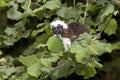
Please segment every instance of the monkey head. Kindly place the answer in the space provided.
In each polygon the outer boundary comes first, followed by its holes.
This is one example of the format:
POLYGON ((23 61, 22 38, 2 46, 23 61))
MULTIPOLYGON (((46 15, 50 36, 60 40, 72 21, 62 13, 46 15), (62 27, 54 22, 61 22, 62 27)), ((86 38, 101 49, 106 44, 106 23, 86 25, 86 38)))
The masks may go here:
POLYGON ((60 20, 55 20, 57 21, 53 21, 50 25, 50 27, 55 35, 59 35, 63 33, 64 31, 64 30, 68 29, 68 25, 62 21, 60 20))

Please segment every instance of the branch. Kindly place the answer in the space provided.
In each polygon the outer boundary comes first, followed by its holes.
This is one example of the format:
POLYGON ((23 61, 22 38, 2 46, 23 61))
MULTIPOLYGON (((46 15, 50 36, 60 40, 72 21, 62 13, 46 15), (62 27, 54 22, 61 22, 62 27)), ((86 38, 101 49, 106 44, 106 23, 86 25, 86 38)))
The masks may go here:
POLYGON ((93 37, 92 43, 101 36, 101 33, 105 30, 109 23, 112 17, 112 12, 107 18, 105 22, 104 21, 104 25, 101 30, 100 33, 98 33, 95 37, 94 39, 93 37))

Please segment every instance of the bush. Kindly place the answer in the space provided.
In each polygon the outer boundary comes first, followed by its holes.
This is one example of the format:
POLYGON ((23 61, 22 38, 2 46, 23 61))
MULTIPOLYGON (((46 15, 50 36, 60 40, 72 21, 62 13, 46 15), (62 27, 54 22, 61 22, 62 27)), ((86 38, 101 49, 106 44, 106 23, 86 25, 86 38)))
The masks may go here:
POLYGON ((13 80, 23 80, 27 79, 31 80, 35 80, 42 79, 40 80, 48 79, 55 80, 53 79, 58 79, 63 77, 67 77, 73 73, 76 73, 77 75, 84 76, 84 79, 89 79, 87 78, 94 77, 96 73, 97 74, 96 68, 97 68, 101 69, 103 65, 98 61, 100 61, 99 56, 100 56, 104 53, 111 53, 112 51, 113 50, 120 49, 119 44, 119 40, 112 41, 114 42, 113 44, 112 42, 106 39, 105 41, 104 37, 100 37, 102 33, 107 34, 107 37, 111 37, 111 35, 117 35, 116 31, 119 24, 117 23, 118 21, 115 16, 119 15, 118 8, 114 3, 108 0, 98 0, 94 1, 94 0, 90 1, 88 0, 84 1, 80 0, 82 1, 73 0, 73 2, 64 1, 60 0, 0 0, 0 15, 1 13, 0 20, 0 28, 1 26, 0 35, 0 49, 1 47, 0 53, 1 57, 0 58, 0 79, 2 80, 6 79, 13 80), (77 40, 73 42, 71 46, 69 47, 69 51, 65 52, 64 52, 62 43, 61 42, 59 38, 53 36, 52 32, 49 27, 50 22, 57 19, 61 19, 68 23, 75 22, 79 22, 83 23, 87 26, 91 33, 92 34, 89 34, 85 33, 80 35, 77 40), (100 40, 97 39, 100 38, 100 40))

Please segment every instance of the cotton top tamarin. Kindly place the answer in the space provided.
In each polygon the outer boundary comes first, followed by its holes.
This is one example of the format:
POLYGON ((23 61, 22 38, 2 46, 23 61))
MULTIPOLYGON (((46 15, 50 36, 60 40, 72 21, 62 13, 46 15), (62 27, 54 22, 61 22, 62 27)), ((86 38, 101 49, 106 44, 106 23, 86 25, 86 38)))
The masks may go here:
POLYGON ((71 43, 72 42, 77 39, 79 35, 85 32, 89 33, 87 32, 89 32, 85 25, 80 23, 71 23, 67 25, 66 23, 60 20, 56 20, 56 21, 51 22, 50 27, 52 30, 55 36, 59 36, 63 43, 65 51, 69 50, 68 49, 68 47, 71 43))

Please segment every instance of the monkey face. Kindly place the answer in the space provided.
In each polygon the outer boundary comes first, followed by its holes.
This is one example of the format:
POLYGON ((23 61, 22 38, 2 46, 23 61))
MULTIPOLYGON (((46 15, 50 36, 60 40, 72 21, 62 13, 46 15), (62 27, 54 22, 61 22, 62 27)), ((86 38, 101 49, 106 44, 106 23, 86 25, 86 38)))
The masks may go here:
POLYGON ((59 24, 56 26, 52 26, 52 30, 54 34, 62 34, 64 31, 63 26, 59 24))
POLYGON ((59 20, 55 20, 57 21, 52 22, 50 27, 51 27, 52 30, 54 34, 59 35, 57 34, 61 34, 65 31, 64 30, 68 28, 67 23, 66 25, 63 21, 59 20))

